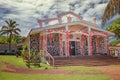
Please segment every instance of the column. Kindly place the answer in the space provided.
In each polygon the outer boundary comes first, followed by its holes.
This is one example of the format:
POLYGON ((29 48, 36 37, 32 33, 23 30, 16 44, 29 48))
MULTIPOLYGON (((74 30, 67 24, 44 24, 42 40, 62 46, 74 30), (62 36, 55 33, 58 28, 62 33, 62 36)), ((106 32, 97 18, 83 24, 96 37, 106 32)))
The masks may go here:
POLYGON ((44 33, 40 32, 39 43, 39 50, 43 50, 43 42, 42 44, 43 38, 43 34, 44 33))
POLYGON ((91 28, 89 26, 88 31, 89 35, 88 36, 88 55, 91 56, 92 56, 92 37, 91 28))
POLYGON ((83 35, 80 35, 80 39, 81 51, 81 55, 85 56, 84 55, 84 53, 83 42, 83 35))
POLYGON ((79 38, 80 44, 80 52, 81 54, 79 55, 82 55, 82 51, 81 40, 81 33, 79 38))
POLYGON ((98 39, 99 41, 98 36, 94 37, 96 38, 96 52, 97 54, 99 49, 98 44, 98 39))
POLYGON ((108 39, 109 41, 108 33, 106 33, 106 49, 107 55, 110 55, 109 48, 108 39))
POLYGON ((45 30, 44 32, 43 39, 43 43, 44 49, 43 47, 44 51, 44 55, 46 55, 47 51, 47 35, 45 30))
POLYGON ((88 53, 91 57, 92 55, 92 37, 91 32, 88 37, 88 52, 90 53, 88 53))
POLYGON ((63 45, 62 38, 62 34, 59 34, 59 38, 60 44, 60 56, 63 56, 63 45))
POLYGON ((65 43, 66 49, 66 56, 69 56, 69 35, 67 30, 66 35, 66 45, 65 43))
POLYGON ((68 31, 68 26, 65 26, 65 30, 68 31))

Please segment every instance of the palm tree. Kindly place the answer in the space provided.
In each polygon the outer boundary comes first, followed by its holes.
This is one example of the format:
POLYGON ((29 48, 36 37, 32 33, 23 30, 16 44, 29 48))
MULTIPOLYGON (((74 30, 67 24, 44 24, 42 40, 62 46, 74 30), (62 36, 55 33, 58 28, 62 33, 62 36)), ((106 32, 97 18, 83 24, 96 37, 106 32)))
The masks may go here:
POLYGON ((11 45, 12 35, 14 34, 19 35, 19 31, 20 33, 21 31, 19 28, 15 27, 19 25, 16 23, 17 22, 10 19, 9 20, 4 22, 6 22, 6 25, 2 26, 1 30, 0 31, 0 35, 2 35, 7 34, 8 38, 9 48, 9 53, 11 50, 11 45))

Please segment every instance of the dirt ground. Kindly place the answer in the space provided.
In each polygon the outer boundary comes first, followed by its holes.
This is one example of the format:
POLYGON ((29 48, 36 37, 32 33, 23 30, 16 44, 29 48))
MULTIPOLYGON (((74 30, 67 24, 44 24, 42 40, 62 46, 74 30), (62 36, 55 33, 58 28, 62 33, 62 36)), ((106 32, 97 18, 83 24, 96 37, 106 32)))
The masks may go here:
POLYGON ((101 70, 106 74, 109 76, 110 76, 111 80, 120 80, 120 66, 97 66, 99 67, 95 67, 101 70))
POLYGON ((6 69, 4 69, 0 70, 0 71, 5 72, 17 73, 22 74, 38 74, 42 73, 43 74, 57 74, 55 73, 60 74, 65 73, 65 71, 60 69, 61 70, 57 69, 49 69, 39 70, 35 70, 31 69, 23 68, 18 67, 6 62, 5 62, 2 64, 6 66, 6 69))
MULTIPOLYGON (((46 74, 70 74, 68 75, 72 74, 76 74, 75 73, 77 74, 77 72, 71 72, 60 69, 51 69, 45 70, 47 69, 43 70, 38 70, 26 69, 18 67, 6 62, 5 62, 2 64, 6 66, 6 69, 4 69, 0 70, 0 71, 5 72, 15 73, 24 74, 41 74, 39 73, 46 74)), ((103 73, 109 76, 110 76, 111 80, 120 80, 120 66, 95 66, 94 68, 100 69, 103 73)))

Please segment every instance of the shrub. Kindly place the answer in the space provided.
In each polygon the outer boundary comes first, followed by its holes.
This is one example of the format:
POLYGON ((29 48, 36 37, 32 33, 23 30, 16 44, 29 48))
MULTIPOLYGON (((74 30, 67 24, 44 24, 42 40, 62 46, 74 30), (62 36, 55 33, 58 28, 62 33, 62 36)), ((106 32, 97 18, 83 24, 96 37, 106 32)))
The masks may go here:
POLYGON ((116 40, 115 40, 111 42, 110 41, 110 46, 116 46, 119 42, 120 44, 120 39, 116 40))

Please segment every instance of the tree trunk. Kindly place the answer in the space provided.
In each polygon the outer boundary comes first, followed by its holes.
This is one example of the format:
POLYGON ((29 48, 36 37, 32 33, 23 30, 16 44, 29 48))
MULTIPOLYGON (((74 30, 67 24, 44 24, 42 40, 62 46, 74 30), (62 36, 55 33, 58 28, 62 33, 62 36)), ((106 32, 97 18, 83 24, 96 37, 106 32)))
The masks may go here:
POLYGON ((10 33, 9 40, 9 53, 11 53, 11 35, 10 33))
POLYGON ((11 43, 9 41, 9 54, 11 51, 11 43))

